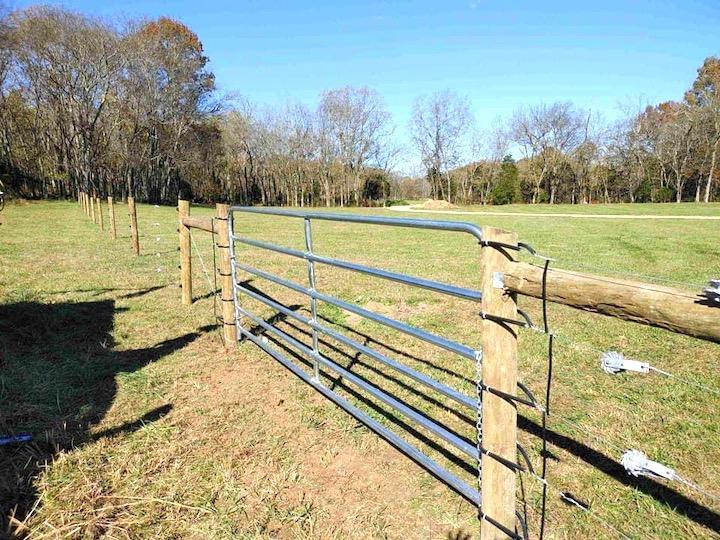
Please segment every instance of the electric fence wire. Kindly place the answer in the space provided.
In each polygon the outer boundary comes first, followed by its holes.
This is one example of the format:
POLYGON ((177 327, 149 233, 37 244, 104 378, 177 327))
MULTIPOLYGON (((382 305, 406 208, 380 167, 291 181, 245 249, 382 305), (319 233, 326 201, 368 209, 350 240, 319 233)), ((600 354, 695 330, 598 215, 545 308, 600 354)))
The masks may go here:
POLYGON ((684 281, 647 274, 630 272, 631 271, 613 269, 591 265, 584 263, 580 263, 560 258, 555 261, 561 261, 569 266, 600 273, 611 273, 621 277, 627 277, 671 284, 687 286, 690 290, 705 286, 707 282, 691 281, 684 281))
POLYGON ((194 235, 190 232, 190 236, 193 248, 194 248, 199 260, 211 293, 215 294, 215 289, 212 282, 208 271, 201 253, 194 239, 194 235))
POLYGON ((548 451, 547 446, 547 418, 550 413, 550 405, 552 378, 553 360, 553 343, 554 339, 553 335, 550 331, 549 326, 547 307, 547 275, 550 263, 550 259, 546 257, 544 265, 542 280, 542 301, 543 323, 544 331, 548 338, 547 359, 547 373, 545 389, 545 404, 542 413, 542 448, 541 452, 542 462, 541 477, 543 481, 540 526, 539 539, 543 540, 546 523, 547 481, 546 482, 547 472, 548 451))
POLYGON ((213 260, 213 314, 215 323, 218 327, 218 332, 224 346, 225 344, 225 336, 221 326, 217 323, 224 322, 218 310, 218 290, 217 277, 218 271, 216 249, 217 249, 216 236, 216 217, 212 218, 213 225, 211 233, 211 241, 213 260))
MULTIPOLYGON (((720 396, 720 388, 709 384, 700 383, 686 377, 674 374, 668 371, 655 367, 651 363, 648 368, 654 372, 675 380, 676 382, 685 384, 711 393, 720 396)), ((597 355, 600 357, 608 351, 603 350, 590 344, 577 341, 564 334, 554 331, 553 334, 555 339, 559 340, 579 350, 584 349, 597 355)), ((526 328, 540 333, 544 333, 542 328, 529 326, 526 328)))
MULTIPOLYGON (((213 299, 213 318, 216 325, 222 320, 221 316, 219 314, 217 297, 218 299, 217 272, 213 271, 213 277, 211 280, 210 275, 201 253, 194 239, 194 234, 190 233, 191 242, 201 264, 202 269, 209 287, 209 291, 213 299)), ((213 269, 217 268, 215 231, 213 226, 213 230, 211 233, 211 245, 213 260, 213 269)), ((224 334, 218 325, 220 335, 224 344, 224 334)))
MULTIPOLYGON (((551 491, 557 495, 563 501, 581 510, 589 515, 619 537, 624 539, 631 540, 635 537, 624 531, 590 508, 589 504, 583 502, 569 492, 561 490, 553 485, 546 479, 536 473, 531 469, 527 469, 519 465, 515 469, 519 474, 521 479, 526 475, 543 486, 543 498, 547 498, 547 493, 551 491)), ((533 509, 540 517, 541 523, 547 519, 547 514, 544 508, 538 513, 533 507, 533 509)), ((525 510, 527 510, 527 501, 516 496, 516 500, 522 504, 525 510)), ((521 480, 521 490, 524 495, 524 485, 521 480)))

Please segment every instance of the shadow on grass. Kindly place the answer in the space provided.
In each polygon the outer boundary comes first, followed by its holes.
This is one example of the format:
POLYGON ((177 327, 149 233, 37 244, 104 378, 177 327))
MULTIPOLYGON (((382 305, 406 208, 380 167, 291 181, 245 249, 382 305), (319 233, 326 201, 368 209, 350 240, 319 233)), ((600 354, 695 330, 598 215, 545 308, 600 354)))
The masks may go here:
POLYGON ((92 296, 99 296, 110 292, 129 291, 124 294, 117 296, 118 299, 132 299, 167 287, 169 285, 159 285, 142 289, 128 288, 101 288, 103 287, 81 289, 65 290, 45 292, 45 294, 57 295, 71 293, 92 293, 92 296))
MULTIPOLYGON (((114 315, 121 311, 112 299, 85 302, 49 304, 29 301, 0 305, 0 434, 14 434, 25 431, 34 436, 31 443, 0 446, 0 537, 12 536, 13 523, 21 522, 36 503, 38 495, 33 482, 43 467, 59 453, 99 439, 134 432, 146 424, 159 420, 173 409, 171 404, 165 404, 128 423, 94 434, 89 430, 105 416, 117 393, 116 376, 120 373, 132 373, 184 347, 213 327, 208 326, 146 348, 115 352, 112 334, 114 315)), ((129 292, 124 298, 135 297, 158 289, 153 287, 146 290, 129 292)))
MULTIPOLYGON (((675 512, 716 533, 720 533, 720 514, 661 482, 648 478, 630 476, 619 461, 582 442, 552 430, 547 430, 547 439, 550 444, 562 449, 622 484, 635 489, 666 505, 675 512)), ((377 404, 347 384, 333 372, 321 369, 322 375, 331 381, 331 389, 339 388, 405 432, 411 438, 421 442, 444 456, 449 462, 471 474, 476 474, 475 464, 449 450, 447 445, 440 445, 416 429, 397 414, 377 404)), ((321 336, 318 343, 349 362, 343 366, 349 370, 357 366, 361 366, 412 393, 434 407, 434 410, 449 413, 470 425, 474 425, 475 421, 470 415, 441 403, 426 393, 424 388, 416 384, 408 384, 398 379, 392 370, 386 366, 347 352, 321 336)), ((311 332, 282 315, 270 318, 266 322, 287 326, 283 329, 311 349, 311 332)), ((356 340, 366 345, 375 344, 404 356, 410 356, 398 349, 345 325, 339 325, 346 333, 354 334, 356 340)), ((307 367, 311 365, 310 360, 274 336, 268 336, 268 340, 286 356, 307 367)), ((520 413, 518 419, 518 428, 537 437, 542 437, 542 426, 520 413)), ((278 300, 245 281, 243 285, 264 297, 284 305, 278 300)), ((285 308, 297 311, 300 306, 292 305, 285 308)), ((359 378, 377 386, 376 382, 371 382, 355 372, 359 378)), ((432 365, 436 369, 443 369, 438 366, 432 365)), ((414 409, 410 404, 403 404, 414 409)), ((427 412, 416 409, 423 414, 427 412)))

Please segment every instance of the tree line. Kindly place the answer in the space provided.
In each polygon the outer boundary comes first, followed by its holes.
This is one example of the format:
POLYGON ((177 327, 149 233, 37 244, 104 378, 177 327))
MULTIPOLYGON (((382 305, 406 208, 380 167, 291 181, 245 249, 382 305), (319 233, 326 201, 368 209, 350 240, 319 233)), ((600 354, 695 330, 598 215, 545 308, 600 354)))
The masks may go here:
POLYGON ((408 127, 412 148, 400 147, 391 115, 379 93, 369 88, 344 87, 323 92, 314 106, 296 103, 274 108, 260 107, 242 99, 219 95, 198 35, 182 23, 168 18, 130 21, 121 25, 60 8, 43 6, 13 11, 0 8, 0 179, 7 190, 19 197, 74 197, 78 190, 122 197, 129 195, 153 203, 171 203, 181 194, 203 201, 230 200, 246 204, 334 206, 376 204, 393 199, 427 196, 456 203, 577 202, 715 200, 718 195, 720 128, 720 58, 708 57, 682 99, 628 112, 623 120, 611 124, 567 101, 521 108, 488 133, 476 131, 468 99, 448 90, 416 98, 408 127), (402 157, 412 150, 419 156, 424 173, 407 177, 395 172, 402 157))

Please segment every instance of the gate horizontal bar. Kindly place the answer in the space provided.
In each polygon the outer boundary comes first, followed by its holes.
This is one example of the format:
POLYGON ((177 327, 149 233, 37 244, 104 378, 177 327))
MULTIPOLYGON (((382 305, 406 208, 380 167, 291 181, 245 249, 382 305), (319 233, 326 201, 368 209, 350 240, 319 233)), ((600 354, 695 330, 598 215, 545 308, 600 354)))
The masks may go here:
POLYGON ((386 326, 402 332, 474 361, 480 353, 472 348, 425 331, 419 328, 400 322, 377 313, 321 293, 314 293, 317 299, 386 326))
POLYGON ((273 357, 294 374, 344 410, 353 417, 373 431, 426 470, 444 482, 467 500, 479 507, 481 503, 481 496, 477 490, 443 468, 436 462, 381 424, 337 394, 311 377, 280 352, 262 342, 262 340, 240 326, 240 333, 273 357))
POLYGON ((298 218, 312 219, 330 221, 368 224, 447 231, 467 233, 482 241, 482 229, 474 224, 464 222, 390 217, 332 213, 295 211, 272 208, 232 206, 229 211, 235 212, 251 213, 298 218))
POLYGON ((384 391, 370 383, 321 354, 317 353, 282 330, 268 323, 261 318, 239 307, 241 313, 266 330, 276 335, 304 354, 311 358, 315 358, 323 365, 350 382, 411 420, 447 442, 474 460, 478 460, 478 453, 477 446, 468 442, 438 423, 388 394, 384 391))
POLYGON ((233 239, 247 245, 295 257, 373 276, 457 297, 477 302, 481 302, 482 296, 481 292, 465 288, 385 270, 378 269, 355 263, 314 254, 270 243, 260 241, 240 236, 233 236, 233 239))
POLYGON ((325 294, 313 291, 290 281, 271 274, 236 263, 236 268, 241 268, 249 272, 296 291, 340 308, 407 334, 474 361, 479 353, 472 348, 425 331, 421 329, 393 319, 325 294))
MULTIPOLYGON (((344 344, 364 354, 413 379, 431 389, 436 391, 473 410, 477 408, 477 401, 452 388, 390 358, 344 335, 300 315, 282 305, 245 288, 242 284, 238 284, 238 288, 254 299, 297 321, 307 325, 344 344)), ((261 277, 267 273, 242 265, 237 265, 237 267, 261 277)), ((271 281, 275 281, 276 276, 267 275, 271 281)))

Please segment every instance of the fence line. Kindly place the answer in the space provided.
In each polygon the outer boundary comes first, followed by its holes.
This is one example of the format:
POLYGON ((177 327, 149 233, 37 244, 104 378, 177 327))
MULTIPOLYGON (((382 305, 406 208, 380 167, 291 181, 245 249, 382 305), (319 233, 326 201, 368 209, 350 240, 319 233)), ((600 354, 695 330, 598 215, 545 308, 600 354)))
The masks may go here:
MULTIPOLYGON (((379 217, 216 205, 216 218, 190 216, 190 202, 179 200, 178 229, 183 304, 192 304, 192 250, 195 252, 212 293, 218 292, 214 280, 220 276, 221 325, 225 343, 229 349, 241 338, 254 343, 311 386, 446 483, 477 506, 483 538, 527 537, 526 525, 516 511, 516 478, 528 474, 543 485, 540 533, 542 539, 546 521, 546 498, 549 491, 585 512, 624 539, 630 536, 571 495, 549 484, 547 424, 555 421, 575 428, 613 448, 613 456, 627 450, 627 440, 618 444, 609 437, 566 417, 550 411, 554 338, 593 352, 609 374, 640 364, 642 373, 651 372, 719 396, 720 390, 713 383, 701 383, 646 363, 619 356, 601 360, 607 352, 550 330, 547 309, 550 302, 720 343, 720 308, 701 296, 664 286, 551 268, 547 258, 541 266, 518 261, 515 254, 526 247, 511 233, 461 222, 379 217), (313 251, 311 221, 326 220, 371 225, 399 226, 468 233, 478 239, 482 270, 477 291, 319 255, 313 251), (316 264, 332 266, 383 280, 389 280, 480 303, 479 322, 482 329, 482 350, 476 350, 317 291, 314 274, 316 264), (320 323, 316 310, 319 301, 385 325, 476 362, 476 396, 471 397, 426 376, 376 350, 320 323), (321 333, 477 413, 475 447, 441 424, 409 408, 392 396, 322 354, 317 347, 321 333), (319 367, 323 367, 415 422, 477 462, 478 484, 473 488, 325 385, 319 367), (300 218, 305 226, 305 250, 297 250, 235 235, 232 219, 239 213, 300 218), (524 326, 548 336, 548 363, 543 406, 517 378, 517 334, 524 326), (308 286, 303 286, 236 260, 235 242, 305 260, 308 270, 308 286), (535 473, 528 454, 517 442, 517 404, 531 406, 542 414, 542 473, 535 473), (237 281, 242 271, 306 295, 308 301, 309 319, 237 281), (297 340, 274 324, 254 315, 237 301, 242 294, 307 327, 312 346, 297 340), (248 329, 242 322, 246 320, 291 346, 310 362, 311 374, 248 329), (220 250, 212 278, 193 236, 195 230, 213 234, 213 255, 220 250), (515 304, 519 294, 542 300, 543 326, 537 328, 515 304)), ((79 192, 78 204, 92 220, 103 224, 100 198, 79 192)), ((677 473, 659 480, 677 481, 687 488, 716 501, 718 496, 677 473)), ((128 199, 133 250, 139 255, 139 237, 134 200, 128 199)), ((115 227, 112 200, 107 198, 111 236, 115 227)), ((662 465, 648 460, 649 467, 662 465)), ((651 277, 628 273, 634 277, 651 277)))

